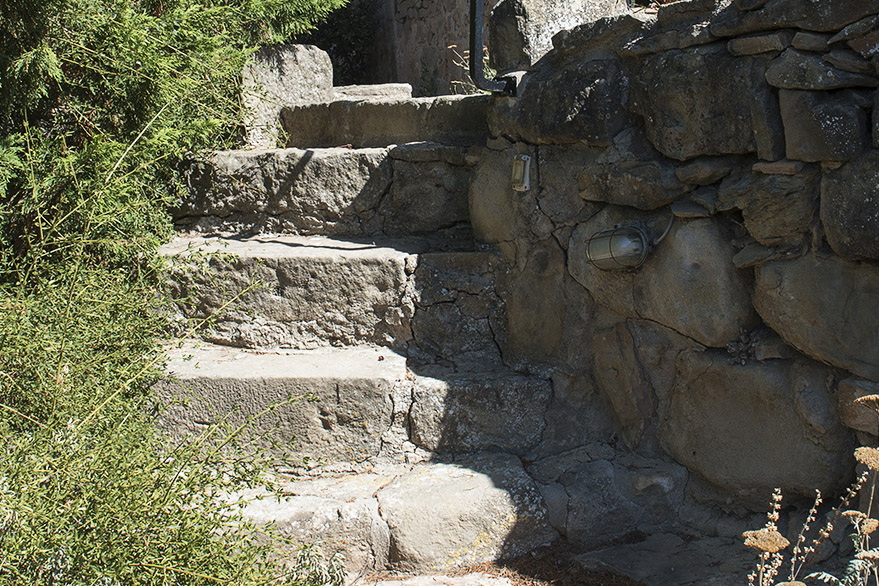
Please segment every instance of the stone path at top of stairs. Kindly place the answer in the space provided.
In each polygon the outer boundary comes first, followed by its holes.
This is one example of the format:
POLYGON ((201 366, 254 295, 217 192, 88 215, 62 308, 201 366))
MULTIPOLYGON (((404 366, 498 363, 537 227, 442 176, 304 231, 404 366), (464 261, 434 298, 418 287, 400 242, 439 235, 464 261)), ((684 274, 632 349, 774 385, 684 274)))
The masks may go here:
MULTIPOLYGON (((189 193, 174 211, 179 233, 161 252, 171 259, 168 291, 176 300, 181 324, 200 323, 196 338, 169 348, 169 377, 156 386, 167 405, 159 424, 173 435, 197 434, 215 423, 234 427, 250 421, 243 438, 275 454, 283 494, 247 491, 245 513, 254 520, 275 523, 290 543, 320 542, 326 552, 343 554, 351 580, 378 569, 412 573, 441 572, 526 553, 557 538, 567 527, 576 502, 557 481, 535 477, 528 459, 543 439, 553 390, 547 379, 510 370, 503 363, 504 307, 494 283, 503 266, 491 252, 475 250, 469 223, 468 189, 485 135, 485 98, 344 100, 285 109, 282 119, 293 145, 317 147, 216 152, 207 158, 189 161, 182 171, 189 193)), ((462 586, 477 584, 504 586, 504 580, 472 575, 468 578, 420 578, 421 582, 462 586)), ((694 583, 691 578, 668 581, 668 572, 646 582, 665 586, 694 583)))

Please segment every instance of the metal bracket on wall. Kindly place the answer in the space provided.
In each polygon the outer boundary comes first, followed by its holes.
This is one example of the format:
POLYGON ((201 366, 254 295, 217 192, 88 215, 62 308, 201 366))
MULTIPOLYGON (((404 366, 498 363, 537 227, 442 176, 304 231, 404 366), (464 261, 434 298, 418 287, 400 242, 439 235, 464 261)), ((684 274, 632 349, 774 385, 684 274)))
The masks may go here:
POLYGON ((469 60, 470 74, 473 81, 478 88, 483 90, 510 96, 516 96, 516 79, 511 77, 499 78, 490 80, 485 78, 484 65, 484 0, 470 0, 470 45, 469 60))

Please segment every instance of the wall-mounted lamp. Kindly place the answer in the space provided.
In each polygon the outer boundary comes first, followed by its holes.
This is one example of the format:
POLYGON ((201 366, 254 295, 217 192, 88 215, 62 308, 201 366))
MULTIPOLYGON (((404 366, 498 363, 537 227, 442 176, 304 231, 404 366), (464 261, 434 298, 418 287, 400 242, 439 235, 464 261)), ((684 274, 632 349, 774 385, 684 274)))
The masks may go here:
POLYGON ((612 229, 598 232, 592 235, 586 242, 586 255, 588 262, 602 270, 633 270, 639 268, 645 261, 648 255, 665 237, 670 231, 674 219, 673 215, 664 232, 657 239, 650 239, 648 226, 638 223, 627 226, 618 225, 612 229))
POLYGON ((512 171, 511 178, 513 190, 524 192, 530 190, 530 168, 531 158, 529 155, 519 154, 514 157, 512 165, 512 171))

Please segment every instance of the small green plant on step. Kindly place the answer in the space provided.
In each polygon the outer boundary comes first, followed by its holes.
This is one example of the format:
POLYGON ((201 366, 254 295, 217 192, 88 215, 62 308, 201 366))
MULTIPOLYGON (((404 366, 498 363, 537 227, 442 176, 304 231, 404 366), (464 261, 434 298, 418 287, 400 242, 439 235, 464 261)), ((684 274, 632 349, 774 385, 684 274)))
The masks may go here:
MULTIPOLYGON (((748 576, 749 586, 806 586, 806 582, 812 583, 821 582, 834 586, 879 586, 879 547, 871 543, 871 537, 879 528, 879 519, 874 518, 875 513, 877 478, 879 474, 879 447, 858 447, 853 456, 865 469, 850 486, 838 505, 829 513, 827 522, 814 534, 809 531, 817 520, 822 498, 820 492, 816 491, 816 498, 794 543, 792 543, 779 532, 777 524, 780 517, 782 497, 780 488, 774 491, 766 523, 762 529, 744 532, 744 544, 758 552, 757 568, 748 576), (828 540, 837 523, 850 523, 853 554, 840 577, 824 571, 812 572, 801 579, 800 576, 818 547, 828 540), (854 510, 850 508, 866 486, 866 511, 854 510), (778 581, 786 562, 790 572, 783 573, 787 581, 778 581)), ((868 395, 855 400, 856 404, 873 410, 879 419, 879 395, 868 395)))

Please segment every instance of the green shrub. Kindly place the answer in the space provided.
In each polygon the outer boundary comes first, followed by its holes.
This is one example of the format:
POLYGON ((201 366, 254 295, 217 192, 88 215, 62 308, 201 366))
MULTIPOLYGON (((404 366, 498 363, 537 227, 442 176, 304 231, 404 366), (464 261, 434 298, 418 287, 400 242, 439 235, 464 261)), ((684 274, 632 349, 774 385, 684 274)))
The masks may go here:
POLYGON ((173 165, 186 153, 235 145, 241 135, 238 89, 240 68, 256 44, 278 42, 309 29, 346 0, 6 0, 0 4, 0 449, 0 585, 261 584, 277 579, 298 584, 324 583, 329 579, 310 572, 286 577, 271 561, 271 549, 237 515, 235 508, 218 504, 217 493, 258 479, 259 468, 252 462, 207 454, 196 445, 166 447, 154 431, 150 387, 161 369, 161 340, 167 329, 158 292, 163 267, 155 252, 173 228, 165 210, 179 189, 173 165))

